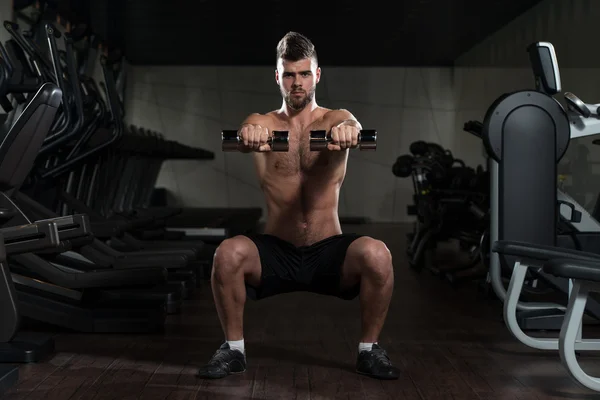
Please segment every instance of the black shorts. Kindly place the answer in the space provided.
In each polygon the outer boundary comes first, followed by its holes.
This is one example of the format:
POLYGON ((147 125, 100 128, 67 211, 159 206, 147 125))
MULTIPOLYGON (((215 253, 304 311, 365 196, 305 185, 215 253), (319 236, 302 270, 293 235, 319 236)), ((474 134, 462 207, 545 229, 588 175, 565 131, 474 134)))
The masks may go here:
POLYGON ((360 285, 359 283, 352 288, 341 288, 341 270, 347 250, 351 243, 363 235, 349 234, 340 234, 325 239, 308 246, 297 247, 291 243, 272 235, 264 234, 245 235, 254 242, 258 249, 262 270, 260 287, 256 287, 246 284, 247 297, 254 300, 258 300, 278 294, 302 291, 334 296, 347 300, 354 299, 359 293, 360 285))

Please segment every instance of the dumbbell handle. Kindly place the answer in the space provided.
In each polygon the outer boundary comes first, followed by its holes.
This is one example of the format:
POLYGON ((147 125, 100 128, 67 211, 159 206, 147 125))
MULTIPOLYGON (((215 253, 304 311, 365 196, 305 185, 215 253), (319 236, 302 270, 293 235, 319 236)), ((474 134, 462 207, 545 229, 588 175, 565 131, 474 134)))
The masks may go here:
MULTIPOLYGON (((240 137, 237 130, 222 130, 222 151, 229 152, 239 151, 243 141, 240 137)), ((268 137, 266 144, 270 145, 272 151, 288 151, 289 149, 288 131, 271 131, 272 135, 268 137)))
MULTIPOLYGON (((315 130, 310 132, 310 151, 318 151, 327 149, 328 144, 333 142, 331 134, 324 130, 315 130)), ((376 150, 377 142, 377 130, 361 130, 358 139, 358 146, 360 150, 376 150)))

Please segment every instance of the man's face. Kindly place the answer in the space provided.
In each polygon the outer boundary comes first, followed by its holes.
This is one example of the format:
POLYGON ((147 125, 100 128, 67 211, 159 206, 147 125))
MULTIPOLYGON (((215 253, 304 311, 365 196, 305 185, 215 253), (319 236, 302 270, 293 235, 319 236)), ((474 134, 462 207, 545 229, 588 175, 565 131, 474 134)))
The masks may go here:
POLYGON ((279 86, 283 98, 288 106, 293 110, 297 111, 302 109, 313 100, 316 89, 316 86, 320 79, 321 70, 313 59, 303 59, 295 62, 284 60, 279 58, 276 73, 276 80, 279 86))

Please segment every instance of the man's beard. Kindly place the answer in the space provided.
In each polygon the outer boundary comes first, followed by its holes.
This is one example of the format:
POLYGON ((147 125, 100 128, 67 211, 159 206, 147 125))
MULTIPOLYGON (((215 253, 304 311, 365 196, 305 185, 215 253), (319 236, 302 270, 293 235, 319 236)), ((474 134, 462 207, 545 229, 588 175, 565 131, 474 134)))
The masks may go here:
POLYGON ((306 107, 310 103, 314 97, 315 89, 313 88, 307 91, 303 91, 304 96, 300 98, 294 96, 292 92, 286 93, 282 88, 281 92, 288 107, 295 111, 299 111, 306 107))

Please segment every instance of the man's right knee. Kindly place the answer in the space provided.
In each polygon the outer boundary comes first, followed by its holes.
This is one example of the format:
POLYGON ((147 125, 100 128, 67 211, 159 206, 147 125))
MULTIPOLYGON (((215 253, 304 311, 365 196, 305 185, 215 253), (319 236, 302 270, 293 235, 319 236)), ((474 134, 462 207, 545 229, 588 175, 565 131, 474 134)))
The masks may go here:
POLYGON ((214 255, 212 275, 216 280, 223 281, 242 272, 245 276, 252 275, 257 275, 255 269, 260 270, 260 261, 257 249, 254 243, 248 238, 244 236, 237 236, 224 240, 218 247, 214 255))

